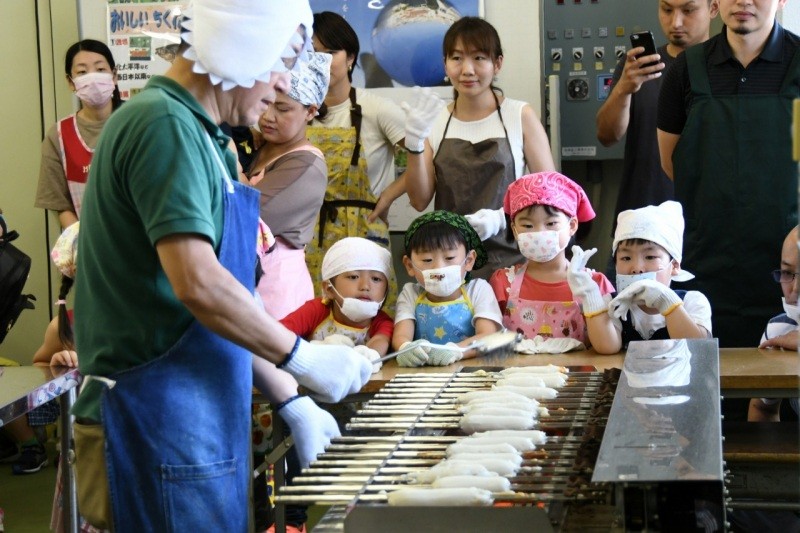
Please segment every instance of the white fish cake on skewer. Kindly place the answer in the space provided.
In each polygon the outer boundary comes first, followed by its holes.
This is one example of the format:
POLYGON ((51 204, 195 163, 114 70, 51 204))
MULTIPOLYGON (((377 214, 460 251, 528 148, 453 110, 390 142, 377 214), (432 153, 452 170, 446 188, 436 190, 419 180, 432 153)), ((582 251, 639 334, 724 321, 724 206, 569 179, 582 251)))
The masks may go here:
POLYGON ((566 383, 568 377, 564 374, 557 373, 545 374, 531 374, 524 373, 520 374, 512 374, 498 380, 494 385, 501 387, 506 385, 530 387, 543 387, 558 388, 563 387, 566 383))
POLYGON ((475 462, 481 465, 480 461, 484 459, 494 459, 511 462, 516 468, 522 465, 522 456, 515 450, 510 453, 471 453, 468 451, 460 451, 457 453, 448 457, 447 459, 456 462, 475 462))
POLYGON ((482 439, 487 438, 507 437, 516 438, 528 438, 535 444, 544 444, 547 440, 547 436, 544 431, 536 430, 507 430, 502 429, 498 430, 490 430, 483 432, 473 434, 470 438, 478 438, 482 439))
POLYGON ((493 502, 492 493, 487 490, 475 488, 404 488, 388 493, 388 503, 392 506, 490 506, 493 502))
POLYGON ((481 390, 464 393, 457 397, 457 402, 462 405, 472 403, 473 401, 512 402, 530 403, 535 401, 533 399, 510 390, 499 390, 492 389, 488 390, 481 390))
POLYGON ((511 483, 507 478, 499 476, 493 477, 469 476, 453 476, 447 477, 439 478, 432 483, 432 487, 437 488, 477 488, 489 491, 493 493, 498 493, 511 492, 511 483))
POLYGON ((521 416, 519 417, 530 416, 535 418, 538 414, 538 409, 534 410, 526 410, 503 406, 491 405, 480 406, 480 405, 470 410, 466 414, 476 415, 507 416, 521 416))
POLYGON ((506 385, 501 387, 495 385, 492 390, 495 390, 503 392, 512 392, 529 398, 530 399, 553 399, 557 397, 558 393, 556 389, 545 387, 527 387, 506 385))
POLYGON ((482 466, 487 470, 501 476, 508 477, 515 475, 521 468, 511 461, 491 456, 482 456, 473 460, 466 461, 460 459, 450 458, 438 464, 447 464, 449 469, 452 465, 471 464, 477 464, 482 466))
POLYGON ((559 373, 564 374, 569 374, 569 369, 563 366, 549 365, 541 365, 539 366, 531 366, 511 367, 503 369, 499 373, 505 376, 512 374, 524 373, 539 374, 559 373))
POLYGON ((426 470, 412 471, 403 475, 403 480, 411 483, 426 484, 430 484, 440 477, 447 477, 468 475, 472 476, 493 477, 498 476, 497 472, 491 471, 481 464, 472 464, 464 462, 455 463, 451 461, 443 461, 426 470))
POLYGON ((471 444, 461 444, 462 441, 458 441, 448 446, 445 453, 447 457, 455 456, 461 453, 488 454, 514 454, 520 451, 510 444, 505 442, 485 443, 478 442, 471 444))
MULTIPOLYGON (((477 433, 449 445, 454 446, 467 450, 471 448, 501 444, 506 444, 511 446, 519 452, 534 450, 536 443, 530 438, 522 436, 491 436, 487 436, 481 433, 477 433)), ((525 433, 523 430, 519 433, 525 433)))
POLYGON ((470 434, 482 431, 501 429, 515 429, 520 430, 531 429, 535 427, 536 421, 533 416, 505 416, 483 415, 476 413, 468 413, 461 418, 460 427, 465 433, 470 434))
POLYGON ((496 407, 515 409, 533 413, 534 415, 538 414, 539 410, 538 402, 530 402, 526 403, 518 402, 504 402, 487 399, 486 401, 482 400, 475 400, 459 407, 458 411, 463 414, 476 410, 486 408, 498 408, 496 407))

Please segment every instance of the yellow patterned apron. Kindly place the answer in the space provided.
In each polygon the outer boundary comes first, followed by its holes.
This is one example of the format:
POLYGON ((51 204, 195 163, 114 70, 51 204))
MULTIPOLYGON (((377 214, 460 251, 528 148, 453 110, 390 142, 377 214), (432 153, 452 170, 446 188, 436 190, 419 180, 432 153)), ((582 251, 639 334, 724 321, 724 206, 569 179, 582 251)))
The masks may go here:
MULTIPOLYGON (((389 232, 387 224, 381 218, 369 224, 367 217, 375 206, 377 200, 372 192, 365 158, 362 152, 360 140, 361 120, 361 107, 356 103, 354 87, 350 90, 351 112, 351 127, 308 126, 307 131, 308 140, 324 153, 328 169, 328 184, 312 240, 306 247, 306 261, 318 296, 324 296, 321 286, 321 265, 325 252, 337 241, 346 237, 363 237, 389 249, 389 232)), ((386 313, 393 316, 397 297, 397 280, 392 270, 387 296, 383 308, 386 313)))

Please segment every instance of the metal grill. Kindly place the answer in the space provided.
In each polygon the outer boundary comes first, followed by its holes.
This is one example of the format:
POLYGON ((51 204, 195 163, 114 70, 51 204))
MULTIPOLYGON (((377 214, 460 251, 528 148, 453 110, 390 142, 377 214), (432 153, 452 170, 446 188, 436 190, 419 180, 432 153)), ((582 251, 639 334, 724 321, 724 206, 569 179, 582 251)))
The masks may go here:
MULTIPOLYGON (((325 453, 288 486, 281 488, 276 498, 278 504, 316 504, 340 506, 386 505, 387 493, 407 486, 406 476, 409 472, 428 469, 444 459, 447 446, 467 436, 460 428, 461 415, 457 409, 456 398, 463 393, 490 389, 499 376, 493 368, 453 373, 431 374, 402 374, 395 377, 359 409, 348 425, 346 435, 333 440, 325 453)), ((611 496, 608 486, 590 484, 591 474, 607 420, 619 372, 611 369, 602 374, 591 368, 572 368, 568 380, 554 399, 540 401, 541 411, 536 429, 547 433, 546 442, 522 454, 522 467, 510 478, 512 493, 495 494, 495 505, 535 505, 547 510, 551 516, 561 513, 565 502, 591 502, 607 504, 611 496)), ((344 511, 339 509, 332 514, 340 521, 344 511)))

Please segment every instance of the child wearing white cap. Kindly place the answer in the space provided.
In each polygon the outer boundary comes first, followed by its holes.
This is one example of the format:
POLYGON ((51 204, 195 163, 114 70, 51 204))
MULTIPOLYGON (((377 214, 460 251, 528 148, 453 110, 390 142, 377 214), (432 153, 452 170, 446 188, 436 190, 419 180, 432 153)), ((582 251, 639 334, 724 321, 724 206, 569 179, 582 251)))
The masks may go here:
POLYGON ((681 338, 708 338, 711 334, 711 308, 708 300, 701 292, 670 289, 670 281, 688 281, 695 276, 681 268, 682 248, 684 223, 681 205, 673 201, 667 201, 659 205, 624 211, 618 215, 618 222, 612 246, 612 253, 615 260, 617 275, 617 296, 611 301, 609 312, 614 319, 615 327, 624 347, 632 340, 674 339, 681 338))
MULTIPOLYGON (((372 361, 386 355, 393 332, 393 320, 381 308, 386 296, 392 271, 392 261, 390 251, 367 239, 358 237, 347 237, 336 242, 326 253, 323 259, 321 271, 325 296, 310 300, 280 321, 284 326, 309 341, 323 341, 329 344, 347 344, 372 361)), ((382 364, 376 363, 373 367, 373 372, 377 372, 382 364)))

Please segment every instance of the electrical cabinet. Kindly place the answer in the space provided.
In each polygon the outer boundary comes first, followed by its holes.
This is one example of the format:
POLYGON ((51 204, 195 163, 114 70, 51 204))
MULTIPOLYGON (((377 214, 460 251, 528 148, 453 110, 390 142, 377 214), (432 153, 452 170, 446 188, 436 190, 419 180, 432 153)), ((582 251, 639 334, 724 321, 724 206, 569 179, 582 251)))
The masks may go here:
POLYGON ((658 3, 654 1, 632 0, 541 0, 542 12, 542 49, 545 79, 543 99, 545 123, 553 145, 558 148, 557 156, 562 160, 623 159, 624 142, 604 148, 596 138, 595 115, 609 94, 614 70, 618 61, 630 47, 629 35, 634 32, 651 30, 659 47, 666 42, 658 21, 658 3))

